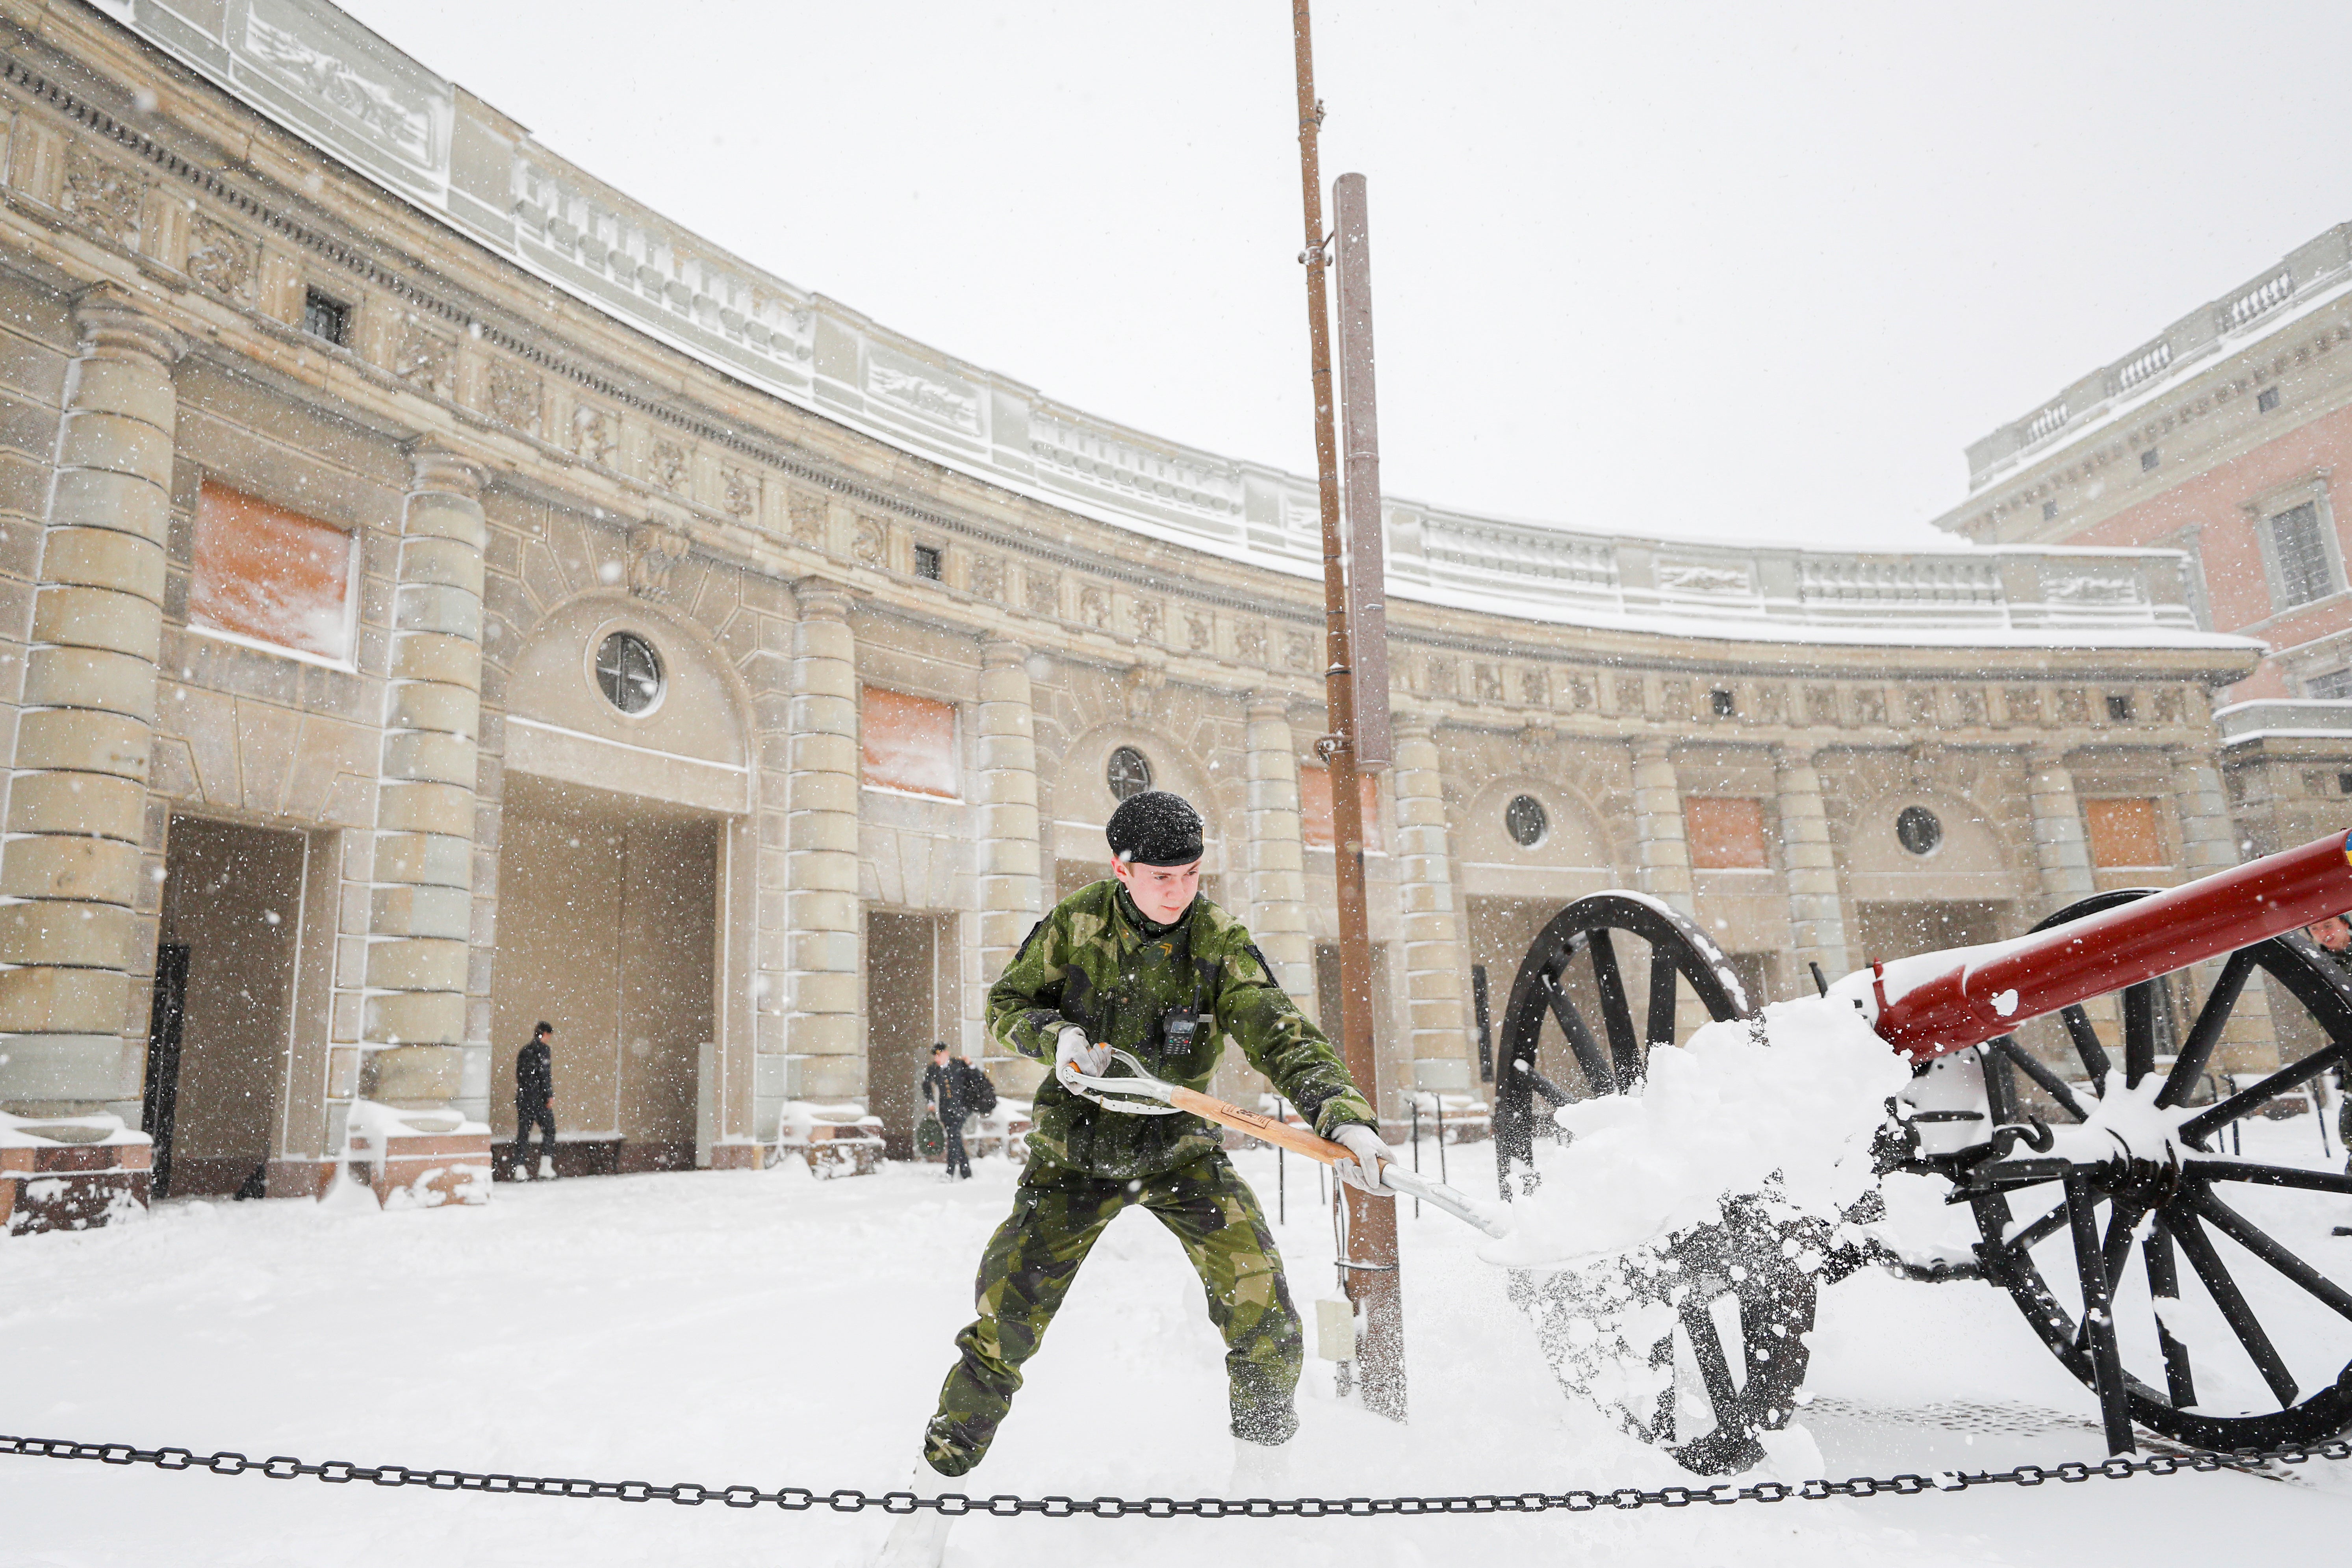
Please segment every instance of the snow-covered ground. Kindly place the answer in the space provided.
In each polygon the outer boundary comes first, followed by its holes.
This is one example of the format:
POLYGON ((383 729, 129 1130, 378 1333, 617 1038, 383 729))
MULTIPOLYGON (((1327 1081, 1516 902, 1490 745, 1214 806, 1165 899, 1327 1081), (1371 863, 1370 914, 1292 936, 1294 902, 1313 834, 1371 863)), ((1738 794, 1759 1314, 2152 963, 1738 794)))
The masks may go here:
MULTIPOLYGON (((972 1183, 945 1187, 924 1167, 824 1184, 800 1171, 647 1175, 499 1189, 491 1205, 460 1212, 338 1215, 307 1204, 175 1204, 105 1232, 0 1240, 0 1431, 489 1471, 881 1490, 902 1484, 969 1300, 977 1252, 1008 1205, 1014 1170, 989 1160, 972 1183)), ((1900 1498, 1562 1516, 1366 1521, 964 1521, 949 1547, 953 1568, 1092 1562, 1192 1563, 1210 1550, 1304 1566, 1605 1561, 1622 1564, 2021 1563, 2212 1560, 2257 1543, 2280 1561, 2329 1562, 2352 1530, 2352 1474, 2315 1462, 2285 1482, 2228 1473, 1900 1498)), ((881 1517, 458 1495, 0 1458, 0 1564, 360 1564, 861 1563, 887 1527, 881 1517)), ((1295 1489, 1306 1494, 1442 1493, 1672 1484, 1690 1478, 1562 1397, 1467 1227, 1408 1208, 1404 1237, 1412 1422, 1402 1429, 1333 1401, 1328 1363, 1309 1362, 1295 1489)), ((1814 1405, 1781 1458, 1787 1479, 2100 1457, 2093 1402, 2032 1339, 2007 1299, 1979 1284, 1916 1285, 1869 1271, 1828 1292, 1814 1341, 1814 1405)), ((974 1490, 1188 1496, 1222 1494, 1229 1462, 1220 1346, 1180 1251, 1147 1215, 1116 1222, 1076 1286, 974 1490)), ((1291 1163, 1283 1245, 1298 1296, 1329 1295, 1331 1236, 1311 1172, 1291 1163)), ((1491 1191, 1488 1150, 1450 1151, 1457 1184, 1491 1191)), ((1250 1153, 1240 1163, 1275 1209, 1275 1159, 1250 1153)))

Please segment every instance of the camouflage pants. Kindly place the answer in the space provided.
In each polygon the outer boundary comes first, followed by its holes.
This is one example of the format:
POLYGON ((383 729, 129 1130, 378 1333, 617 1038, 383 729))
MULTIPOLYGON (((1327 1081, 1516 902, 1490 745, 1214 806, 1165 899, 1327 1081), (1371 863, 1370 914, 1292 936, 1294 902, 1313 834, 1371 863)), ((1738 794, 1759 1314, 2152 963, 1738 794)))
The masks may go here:
POLYGON ((1023 1381, 1022 1367, 1037 1352, 1049 1324, 1104 1228, 1129 1205, 1140 1205, 1176 1236, 1202 1280, 1211 1318, 1226 1342, 1233 1433, 1265 1444, 1286 1441, 1297 1426, 1293 1401, 1303 1361, 1303 1335, 1271 1234, 1254 1194, 1220 1152, 1169 1173, 1139 1180, 1106 1179, 1055 1168, 1034 1167, 1022 1178, 1013 1213, 995 1233, 983 1254, 976 1282, 978 1319, 956 1336, 960 1357, 941 1388, 939 1411, 926 1429, 925 1457, 933 1468, 949 1477, 962 1475, 981 1462, 1023 1381))

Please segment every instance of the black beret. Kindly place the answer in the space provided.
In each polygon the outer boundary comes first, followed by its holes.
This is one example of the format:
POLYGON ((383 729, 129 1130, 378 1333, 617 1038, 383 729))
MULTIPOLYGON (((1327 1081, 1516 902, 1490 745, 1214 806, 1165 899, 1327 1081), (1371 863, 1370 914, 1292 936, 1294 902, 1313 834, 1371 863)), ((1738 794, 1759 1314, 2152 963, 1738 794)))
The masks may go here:
POLYGON ((1105 831, 1111 850, 1116 859, 1130 863, 1159 867, 1185 866, 1203 858, 1202 821, 1196 810, 1182 797, 1168 791, 1144 790, 1128 797, 1114 811, 1105 831))

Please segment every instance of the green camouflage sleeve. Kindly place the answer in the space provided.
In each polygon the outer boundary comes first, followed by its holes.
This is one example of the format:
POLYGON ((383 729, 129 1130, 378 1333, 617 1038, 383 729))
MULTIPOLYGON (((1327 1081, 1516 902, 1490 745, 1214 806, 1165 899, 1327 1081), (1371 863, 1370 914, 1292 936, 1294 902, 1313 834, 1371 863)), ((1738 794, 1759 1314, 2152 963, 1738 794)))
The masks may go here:
POLYGON ((1244 928, 1233 923, 1223 947, 1223 976, 1215 1010, 1222 1029, 1239 1045, 1250 1064, 1272 1081, 1277 1092, 1293 1104, 1319 1135, 1329 1138, 1339 1127, 1352 1122, 1378 1126, 1375 1110, 1358 1089, 1341 1058, 1319 1028, 1299 1011, 1276 979, 1244 928))
POLYGON ((1068 961, 1069 933, 1058 910, 1037 923, 990 991, 988 1002, 990 1034, 1003 1049, 1043 1062, 1052 1063, 1057 1033, 1064 1021, 1061 1010, 1068 961))

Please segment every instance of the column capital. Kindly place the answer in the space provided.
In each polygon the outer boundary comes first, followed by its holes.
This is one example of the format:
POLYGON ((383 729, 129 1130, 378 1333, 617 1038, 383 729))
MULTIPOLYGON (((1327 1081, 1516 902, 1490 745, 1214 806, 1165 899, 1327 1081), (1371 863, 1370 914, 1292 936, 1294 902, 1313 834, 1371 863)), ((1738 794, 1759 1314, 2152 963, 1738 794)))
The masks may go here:
POLYGON ((426 437, 407 443, 404 448, 410 463, 409 494, 448 494, 478 502, 486 477, 481 465, 435 437, 426 437))
POLYGON ((1797 742, 1784 742, 1775 745, 1771 750, 1776 769, 1782 772, 1815 768, 1821 748, 1812 743, 1797 742))
POLYGON ((187 339, 166 322, 153 300, 110 282, 95 285, 76 296, 71 306, 74 322, 83 352, 109 358, 147 357, 169 367, 186 353, 187 339))
POLYGON ((855 595, 846 587, 832 580, 815 576, 797 578, 791 586, 802 619, 846 621, 855 595))
POLYGON ((1670 737, 1660 734, 1636 736, 1632 742, 1632 752, 1636 763, 1664 762, 1671 763, 1673 742, 1670 737))
POLYGON ((1391 721, 1393 737, 1400 742, 1409 740, 1416 742, 1433 741, 1436 725, 1433 721, 1417 714, 1398 714, 1391 721))
POLYGON ((2064 768, 2068 749, 2062 745, 2052 743, 2037 743, 2026 747, 2025 757, 2029 769, 2037 772, 2054 767, 2064 768))
POLYGON ((1279 719, 1287 724, 1291 701, 1287 694, 1277 690, 1258 689, 1247 693, 1245 699, 1245 715, 1253 722, 1279 719))
POLYGON ((982 640, 982 668, 990 669, 1003 669, 1024 664, 1032 651, 1026 644, 1009 638, 989 636, 982 640))

